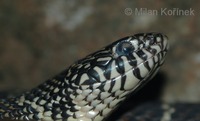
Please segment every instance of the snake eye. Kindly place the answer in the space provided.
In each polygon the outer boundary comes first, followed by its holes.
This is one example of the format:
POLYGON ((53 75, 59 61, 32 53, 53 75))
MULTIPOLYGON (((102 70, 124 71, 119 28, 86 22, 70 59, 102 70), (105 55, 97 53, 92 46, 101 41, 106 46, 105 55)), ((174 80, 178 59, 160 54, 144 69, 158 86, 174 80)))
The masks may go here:
POLYGON ((134 51, 134 49, 133 45, 129 42, 122 42, 118 44, 116 49, 116 53, 119 55, 126 55, 134 51))

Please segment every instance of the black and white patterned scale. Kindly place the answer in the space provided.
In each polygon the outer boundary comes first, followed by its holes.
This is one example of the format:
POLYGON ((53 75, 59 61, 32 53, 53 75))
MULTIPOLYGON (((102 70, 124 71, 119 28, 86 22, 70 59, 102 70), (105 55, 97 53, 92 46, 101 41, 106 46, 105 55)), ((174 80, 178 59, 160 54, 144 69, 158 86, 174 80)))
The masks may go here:
POLYGON ((5 99, 0 99, 0 119, 9 118, 15 120, 26 120, 67 121, 102 121, 130 94, 136 91, 153 77, 163 63, 168 47, 167 37, 160 33, 143 33, 139 34, 136 34, 132 36, 126 37, 119 40, 94 53, 87 56, 83 59, 76 62, 61 73, 50 79, 32 90, 13 98, 5 99))

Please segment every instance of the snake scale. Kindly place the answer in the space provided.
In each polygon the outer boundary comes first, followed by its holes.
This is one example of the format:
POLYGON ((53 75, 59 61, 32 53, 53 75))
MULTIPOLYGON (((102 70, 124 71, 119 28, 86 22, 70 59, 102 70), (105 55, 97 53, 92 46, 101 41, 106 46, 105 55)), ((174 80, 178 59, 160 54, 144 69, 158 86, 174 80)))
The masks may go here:
POLYGON ((152 78, 156 73, 164 61, 164 59, 169 47, 167 37, 160 33, 151 32, 153 33, 141 33, 126 37, 116 41, 96 52, 95 52, 76 62, 70 66, 64 71, 35 88, 16 97, 5 99, 0 99, 0 119, 22 120, 59 121, 100 121, 105 120, 114 109, 131 94, 135 92, 152 78))

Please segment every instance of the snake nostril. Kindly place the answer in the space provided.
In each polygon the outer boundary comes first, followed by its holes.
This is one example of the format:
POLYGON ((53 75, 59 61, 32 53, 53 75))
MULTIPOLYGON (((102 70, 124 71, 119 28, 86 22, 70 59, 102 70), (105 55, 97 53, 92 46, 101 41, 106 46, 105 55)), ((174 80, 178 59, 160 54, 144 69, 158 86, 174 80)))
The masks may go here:
POLYGON ((149 40, 150 45, 153 45, 155 42, 155 38, 154 37, 150 37, 148 38, 149 40))
POLYGON ((145 45, 146 47, 156 44, 161 43, 163 39, 163 35, 160 33, 148 33, 150 34, 146 34, 146 36, 144 38, 145 45))
POLYGON ((144 38, 145 42, 145 45, 146 47, 152 45, 156 43, 156 38, 152 35, 147 35, 145 39, 144 38))

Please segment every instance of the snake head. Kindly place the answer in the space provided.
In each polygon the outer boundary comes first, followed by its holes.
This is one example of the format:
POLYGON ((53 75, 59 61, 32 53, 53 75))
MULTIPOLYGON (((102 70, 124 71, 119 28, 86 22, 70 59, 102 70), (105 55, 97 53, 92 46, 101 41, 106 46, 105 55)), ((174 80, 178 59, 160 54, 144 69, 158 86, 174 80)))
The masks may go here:
MULTIPOLYGON (((77 106, 79 109, 86 108, 88 112, 84 114, 84 118, 86 117, 89 119, 100 120, 107 116, 117 105, 127 97, 127 95, 135 91, 154 76, 162 64, 167 51, 169 47, 167 39, 168 40, 166 36, 160 33, 141 33, 126 37, 116 41, 102 49, 98 51, 87 56, 70 67, 66 81, 70 88, 68 88, 68 93, 73 94, 72 99, 73 104, 77 106)), ((79 111, 77 115, 81 112, 79 111)))
POLYGON ((114 81, 119 83, 115 85, 119 85, 122 87, 117 87, 113 90, 119 90, 117 89, 124 90, 136 90, 134 89, 141 85, 140 83, 142 83, 151 79, 156 73, 163 62, 167 51, 168 51, 169 47, 168 40, 167 36, 164 35, 160 33, 139 33, 141 34, 136 34, 133 36, 128 37, 118 40, 112 48, 112 51, 116 66, 111 66, 114 67, 111 72, 116 74, 115 75, 120 72, 121 76, 120 81, 114 81))

